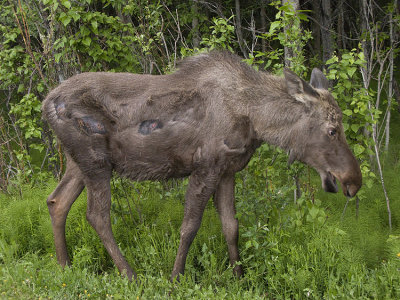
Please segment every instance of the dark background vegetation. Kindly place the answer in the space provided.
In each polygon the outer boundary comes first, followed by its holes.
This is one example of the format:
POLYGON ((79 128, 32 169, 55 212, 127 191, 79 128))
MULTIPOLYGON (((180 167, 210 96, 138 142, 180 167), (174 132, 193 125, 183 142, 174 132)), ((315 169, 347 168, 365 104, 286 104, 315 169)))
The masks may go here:
POLYGON ((398 1, 345 0, 215 1, 29 0, 0 0, 0 290, 2 298, 155 298, 159 297, 186 298, 279 299, 296 298, 369 298, 390 299, 400 298, 400 153, 399 64, 400 14, 398 1), (48 91, 70 76, 85 71, 100 71, 163 74, 172 72, 180 58, 211 49, 223 49, 237 53, 258 70, 280 74, 285 65, 307 80, 313 67, 322 68, 331 82, 331 91, 342 108, 348 141, 361 166, 365 183, 356 198, 347 200, 341 193, 333 195, 321 192, 319 179, 314 171, 298 163, 288 168, 286 155, 278 149, 263 144, 246 168, 236 178, 237 214, 240 224, 240 250, 246 274, 243 279, 235 279, 228 264, 226 248, 215 211, 211 204, 207 207, 201 229, 190 251, 185 276, 177 287, 168 282, 179 240, 179 228, 182 217, 186 181, 150 182, 133 183, 117 177, 112 180, 113 195, 112 214, 114 232, 124 254, 139 274, 140 282, 133 284, 118 275, 99 239, 85 220, 85 194, 76 201, 67 222, 67 242, 73 258, 72 267, 62 270, 56 265, 50 221, 45 201, 66 168, 62 148, 41 118, 40 106, 48 91))

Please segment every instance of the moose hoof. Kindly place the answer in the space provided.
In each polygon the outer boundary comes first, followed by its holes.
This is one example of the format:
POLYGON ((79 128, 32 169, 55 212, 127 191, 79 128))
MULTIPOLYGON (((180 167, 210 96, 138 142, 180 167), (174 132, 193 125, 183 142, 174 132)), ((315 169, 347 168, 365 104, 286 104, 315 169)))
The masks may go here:
POLYGON ((233 273, 237 278, 241 278, 244 274, 244 273, 243 269, 241 265, 236 265, 233 269, 233 273))
POLYGON ((184 274, 178 273, 174 273, 174 271, 171 275, 170 280, 171 283, 179 283, 180 281, 180 276, 184 274))
POLYGON ((130 268, 128 269, 123 269, 121 273, 122 276, 126 276, 130 282, 131 280, 132 282, 132 278, 134 281, 137 281, 137 274, 130 268))

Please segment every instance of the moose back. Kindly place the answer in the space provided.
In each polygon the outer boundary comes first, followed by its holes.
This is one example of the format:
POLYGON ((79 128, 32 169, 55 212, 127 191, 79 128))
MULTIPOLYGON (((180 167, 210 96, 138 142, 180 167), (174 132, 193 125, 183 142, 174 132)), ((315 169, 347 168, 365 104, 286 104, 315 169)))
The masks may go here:
POLYGON ((278 146, 290 153, 289 161, 299 160, 314 168, 320 175, 324 191, 338 192, 336 180, 340 182, 344 195, 353 197, 361 186, 362 178, 359 166, 347 144, 342 124, 342 114, 336 102, 327 89, 329 83, 321 71, 314 69, 309 84, 287 69, 282 78, 255 70, 242 62, 238 56, 227 52, 212 52, 187 58, 180 63, 176 72, 168 75, 142 75, 123 73, 83 73, 66 80, 49 93, 42 106, 43 114, 63 146, 67 159, 66 171, 60 183, 47 200, 51 218, 58 262, 64 266, 70 262, 66 247, 65 224, 70 207, 85 187, 87 188, 87 219, 96 231, 120 272, 125 272, 130 279, 137 276, 122 254, 113 236, 110 220, 110 208, 111 202, 110 181, 113 171, 132 180, 157 180, 190 176, 185 198, 184 216, 180 234, 180 242, 171 278, 177 278, 183 273, 188 250, 199 228, 205 207, 211 196, 219 214, 228 248, 230 262, 238 276, 243 274, 238 251, 238 222, 235 217, 234 180, 236 173, 245 167, 256 149, 263 141, 278 146))

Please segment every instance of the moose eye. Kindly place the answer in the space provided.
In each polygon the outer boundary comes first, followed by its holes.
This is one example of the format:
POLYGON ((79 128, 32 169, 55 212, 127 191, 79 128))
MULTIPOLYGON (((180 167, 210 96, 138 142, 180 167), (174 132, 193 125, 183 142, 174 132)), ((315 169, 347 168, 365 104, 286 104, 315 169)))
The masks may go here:
POLYGON ((337 131, 335 130, 337 129, 329 129, 328 132, 329 136, 335 136, 337 131))

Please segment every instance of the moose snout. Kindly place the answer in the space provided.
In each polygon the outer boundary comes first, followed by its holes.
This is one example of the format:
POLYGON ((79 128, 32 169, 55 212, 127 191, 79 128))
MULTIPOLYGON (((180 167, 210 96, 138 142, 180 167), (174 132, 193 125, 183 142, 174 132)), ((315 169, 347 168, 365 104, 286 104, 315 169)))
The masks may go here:
POLYGON ((354 184, 348 184, 343 188, 343 192, 345 195, 346 196, 351 198, 355 196, 360 188, 361 187, 361 183, 360 185, 354 184))
POLYGON ((355 196, 361 187, 362 185, 362 176, 360 168, 358 166, 351 171, 353 172, 340 173, 336 173, 332 172, 332 175, 336 178, 337 178, 341 185, 343 193, 346 197, 350 197, 351 198, 355 196))
POLYGON ((350 197, 354 197, 362 186, 362 175, 361 171, 360 166, 356 159, 351 152, 350 149, 345 149, 348 151, 344 151, 341 156, 342 157, 341 162, 342 167, 338 167, 332 174, 338 179, 341 184, 342 190, 345 196, 350 197))
POLYGON ((354 173, 353 176, 347 176, 343 178, 338 177, 339 180, 341 184, 342 190, 344 195, 351 198, 355 196, 361 187, 362 185, 362 176, 361 171, 357 172, 354 173))

